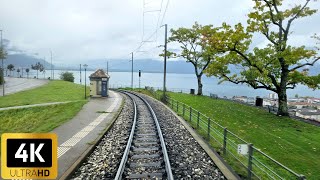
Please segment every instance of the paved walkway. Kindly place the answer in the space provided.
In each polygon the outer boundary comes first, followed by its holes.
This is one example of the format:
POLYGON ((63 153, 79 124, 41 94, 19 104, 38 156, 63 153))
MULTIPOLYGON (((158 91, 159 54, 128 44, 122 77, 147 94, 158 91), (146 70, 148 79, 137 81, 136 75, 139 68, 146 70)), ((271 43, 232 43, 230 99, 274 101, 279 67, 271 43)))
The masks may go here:
POLYGON ((63 102, 53 102, 49 103, 35 104, 30 105, 16 106, 8 107, 0 108, 0 111, 15 109, 29 108, 34 107, 46 106, 60 104, 64 104, 73 102, 77 102, 75 101, 67 101, 63 102))
POLYGON ((75 117, 71 120, 57 128, 52 131, 52 132, 57 134, 58 138, 58 179, 74 164, 85 151, 89 148, 92 143, 96 141, 99 136, 104 132, 107 125, 111 123, 111 121, 114 117, 121 106, 122 98, 120 94, 110 91, 110 96, 107 98, 95 98, 91 99, 75 117), (104 111, 107 113, 96 113, 99 111, 104 111))
MULTIPOLYGON (((5 77, 5 95, 8 94, 12 94, 17 92, 26 90, 41 86, 49 82, 49 80, 32 79, 20 78, 9 77, 5 77)), ((3 87, 4 86, 0 85, 0 96, 4 95, 3 94, 3 87)))

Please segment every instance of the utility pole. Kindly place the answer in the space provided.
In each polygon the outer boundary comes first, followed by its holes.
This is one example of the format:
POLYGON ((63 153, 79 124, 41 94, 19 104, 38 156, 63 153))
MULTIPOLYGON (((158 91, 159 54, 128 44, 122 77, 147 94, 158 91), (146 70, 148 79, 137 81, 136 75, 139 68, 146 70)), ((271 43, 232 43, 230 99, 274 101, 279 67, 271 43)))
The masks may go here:
POLYGON ((43 60, 44 60, 43 68, 44 67, 43 73, 44 75, 44 80, 45 78, 45 69, 46 71, 45 65, 46 63, 45 56, 43 60))
POLYGON ((86 88, 87 90, 86 81, 87 77, 86 76, 86 70, 88 66, 87 64, 82 65, 84 66, 85 72, 85 93, 84 97, 86 100, 86 88))
POLYGON ((107 75, 108 73, 108 60, 107 62, 107 75))
POLYGON ((53 70, 52 57, 52 51, 50 50, 51 64, 51 72, 50 79, 54 80, 53 79, 53 70))
POLYGON ((163 97, 165 100, 166 95, 165 97, 166 87, 166 69, 167 53, 167 24, 163 25, 165 26, 165 38, 164 53, 164 73, 163 88, 163 97))
POLYGON ((132 63, 132 67, 131 78, 131 87, 133 90, 133 52, 131 53, 132 55, 132 61, 131 59, 132 63))
POLYGON ((80 65, 80 85, 82 85, 82 81, 81 68, 81 63, 80 65))
POLYGON ((1 50, 3 54, 1 55, 2 67, 2 77, 3 83, 2 81, 3 87, 3 96, 5 96, 5 89, 4 74, 4 66, 3 59, 2 55, 4 54, 3 44, 2 40, 3 42, 2 37, 2 30, 0 30, 1 36, 1 50))
POLYGON ((139 70, 139 90, 141 87, 140 88, 141 83, 141 70, 139 70))

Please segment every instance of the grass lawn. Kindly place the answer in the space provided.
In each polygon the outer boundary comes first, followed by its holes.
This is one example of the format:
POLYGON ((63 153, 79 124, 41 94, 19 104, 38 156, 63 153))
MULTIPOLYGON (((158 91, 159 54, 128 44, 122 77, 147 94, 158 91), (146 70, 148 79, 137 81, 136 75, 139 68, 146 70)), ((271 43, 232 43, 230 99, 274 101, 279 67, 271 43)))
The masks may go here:
POLYGON ((52 102, 71 101, 70 103, 38 107, 19 109, 0 111, 0 135, 3 133, 20 133, 43 132, 49 132, 75 116, 81 109, 84 104, 88 102, 84 98, 84 86, 69 82, 63 81, 50 81, 48 84, 34 89, 28 90, 13 94, 4 97, 0 97, 0 107, 5 107, 35 104, 52 102))
POLYGON ((309 179, 320 179, 320 127, 318 127, 291 119, 286 117, 279 117, 269 113, 264 110, 225 100, 211 98, 203 96, 195 96, 179 93, 169 93, 170 97, 193 107, 228 129, 232 132, 238 135, 245 140, 249 142, 281 163, 298 173, 303 174, 309 179))
POLYGON ((0 135, 3 133, 20 133, 43 132, 49 132, 60 125, 69 120, 73 117, 80 111, 82 107, 87 101, 80 101, 78 102, 73 102, 65 104, 54 105, 48 106, 36 107, 24 109, 18 109, 12 110, 0 111, 0 135))
MULTIPOLYGON (((77 84, 69 82, 57 80, 53 81, 51 81, 47 84, 37 88, 20 92, 2 97, 0 97, 0 108, 5 107, 25 105, 44 103, 53 102, 67 101, 71 101, 84 100, 84 86, 82 85, 77 84)), ((88 87, 87 94, 88 96, 89 94, 89 89, 88 87)))

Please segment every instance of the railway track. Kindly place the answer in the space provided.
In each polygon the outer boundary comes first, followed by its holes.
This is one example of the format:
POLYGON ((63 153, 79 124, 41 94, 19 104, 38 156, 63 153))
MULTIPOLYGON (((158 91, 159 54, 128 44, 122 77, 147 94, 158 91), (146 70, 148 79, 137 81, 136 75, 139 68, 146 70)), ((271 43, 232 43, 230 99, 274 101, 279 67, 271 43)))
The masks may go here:
POLYGON ((133 124, 128 141, 117 172, 115 179, 167 179, 171 180, 173 177, 165 143, 162 134, 158 120, 153 110, 147 101, 137 94, 121 91, 123 93, 129 96, 132 100, 134 108, 133 124))

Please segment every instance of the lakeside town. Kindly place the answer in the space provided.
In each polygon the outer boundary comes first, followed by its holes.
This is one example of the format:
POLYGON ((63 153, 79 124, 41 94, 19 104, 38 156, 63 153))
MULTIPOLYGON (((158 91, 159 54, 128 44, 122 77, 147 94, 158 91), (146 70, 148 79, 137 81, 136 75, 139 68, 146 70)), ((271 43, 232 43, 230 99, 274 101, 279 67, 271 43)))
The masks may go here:
MULTIPOLYGON (((288 109, 291 116, 294 116, 309 120, 320 122, 320 98, 310 97, 300 97, 297 95, 293 98, 289 98, 288 101, 288 109)), ((268 97, 263 97, 262 106, 268 109, 270 111, 268 112, 273 112, 277 111, 278 105, 278 99, 277 94, 273 93, 269 93, 268 97)), ((230 99, 236 101, 252 105, 256 105, 256 98, 244 96, 234 96, 230 99)))

